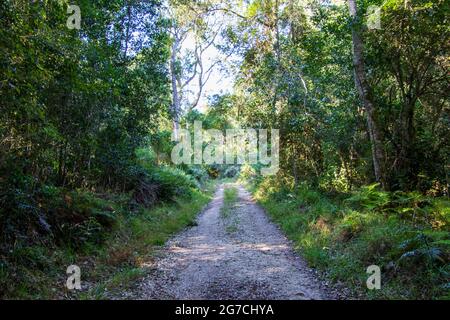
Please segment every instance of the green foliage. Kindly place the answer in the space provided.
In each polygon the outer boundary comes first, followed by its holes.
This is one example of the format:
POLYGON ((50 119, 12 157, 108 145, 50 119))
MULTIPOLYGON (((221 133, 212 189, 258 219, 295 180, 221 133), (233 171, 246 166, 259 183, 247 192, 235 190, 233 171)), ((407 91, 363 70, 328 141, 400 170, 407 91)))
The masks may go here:
POLYGON ((239 177, 242 179, 247 180, 251 180, 251 179, 256 177, 256 171, 252 166, 248 164, 245 164, 241 167, 239 177))
MULTIPOLYGON (((2 277, 6 274, 24 274, 24 284, 22 290, 25 297, 30 286, 35 287, 33 275, 27 268, 27 262, 31 270, 43 261, 50 257, 52 249, 82 252, 104 243, 118 222, 119 214, 116 201, 124 208, 128 206, 130 196, 140 185, 141 180, 158 160, 157 140, 164 140, 166 135, 158 133, 158 122, 166 116, 170 96, 167 65, 170 43, 166 22, 161 14, 159 1, 132 1, 116 0, 104 2, 81 1, 82 24, 80 30, 70 30, 66 25, 68 0, 39 2, 1 1, 0 6, 0 94, 2 98, 2 112, 0 116, 0 255, 8 264, 2 267, 2 277), (145 153, 151 143, 155 154, 145 153), (115 200, 104 199, 105 194, 115 200)), ((182 186, 173 188, 173 195, 185 193, 187 181, 182 186)), ((46 279, 37 274, 35 279, 46 279)))
POLYGON ((122 0, 114 0, 107 3, 93 3, 86 1, 80 3, 83 24, 80 31, 73 31, 66 27, 68 1, 50 2, 43 5, 37 3, 1 2, 1 78, 5 80, 0 87, 4 111, 0 117, 1 159, 0 176, 8 179, 1 184, 11 181, 11 175, 31 176, 37 180, 50 182, 58 186, 120 188, 127 183, 129 167, 135 164, 135 149, 144 145, 146 137, 156 128, 155 121, 168 106, 169 84, 165 65, 168 58, 169 39, 162 18, 158 12, 159 4, 153 1, 128 3, 122 0), (127 6, 133 6, 130 11, 132 15, 124 22, 123 9, 127 6))
POLYGON ((390 201, 389 194, 386 192, 378 190, 379 183, 367 186, 363 186, 359 191, 354 193, 354 195, 346 200, 347 201, 358 205, 369 210, 380 209, 387 205, 390 201))
POLYGON ((344 202, 351 205, 355 208, 368 210, 393 216, 416 223, 423 225, 427 225, 439 229, 448 224, 448 220, 443 213, 447 210, 439 207, 439 203, 444 200, 427 197, 417 192, 405 192, 399 191, 391 192, 387 192, 379 190, 379 183, 367 186, 363 186, 357 191, 353 192, 353 195, 345 200, 344 202))
POLYGON ((140 148, 136 150, 137 163, 138 161, 139 165, 148 170, 149 170, 157 164, 156 162, 157 158, 156 154, 153 150, 152 148, 140 148))
POLYGON ((237 166, 229 166, 225 171, 223 174, 224 177, 229 178, 233 178, 237 177, 240 172, 240 168, 237 166))
POLYGON ((450 238, 448 232, 427 232, 417 232, 415 236, 404 241, 399 245, 399 249, 403 252, 399 260, 400 263, 414 264, 423 262, 428 263, 436 263, 445 264, 448 257, 445 257, 445 250, 447 250, 447 255, 450 238))
POLYGON ((357 1, 357 20, 351 21, 346 5, 315 2, 310 6, 308 15, 302 5, 291 1, 256 1, 249 1, 247 14, 258 17, 257 21, 245 20, 236 25, 231 25, 227 31, 229 46, 240 47, 242 61, 236 81, 232 104, 237 115, 235 119, 240 127, 263 128, 276 128, 281 130, 280 170, 286 175, 292 176, 297 184, 304 180, 314 188, 320 187, 333 192, 351 191, 374 182, 373 146, 367 125, 368 115, 355 87, 352 45, 352 25, 361 35, 363 40, 365 71, 368 82, 368 91, 375 111, 373 127, 378 128, 381 148, 385 158, 380 169, 386 180, 383 187, 390 190, 417 191, 438 196, 448 195, 448 189, 449 127, 447 90, 448 84, 448 67, 444 61, 449 52, 447 20, 448 6, 444 0, 434 1, 420 0, 405 4, 402 0, 384 1, 379 0, 357 1), (381 29, 367 29, 368 18, 365 13, 370 5, 381 6, 381 29))
POLYGON ((180 169, 176 168, 168 167, 160 167, 154 169, 151 173, 151 180, 159 186, 159 190, 158 192, 160 197, 165 200, 171 200, 175 197, 182 196, 187 196, 191 194, 191 188, 199 188, 198 182, 193 178, 180 169))
MULTIPOLYGON (((42 299, 55 298, 61 298, 68 294, 73 298, 102 298, 106 287, 109 291, 125 287, 139 277, 145 275, 148 270, 142 264, 154 254, 155 247, 164 244, 170 236, 187 226, 192 225, 198 212, 210 201, 211 190, 204 192, 193 190, 191 196, 187 198, 176 198, 175 202, 160 204, 150 209, 141 208, 132 214, 125 209, 129 199, 123 196, 109 194, 107 200, 99 198, 91 194, 84 193, 76 195, 71 193, 72 209, 91 214, 89 221, 99 216, 93 212, 107 205, 115 209, 114 227, 102 233, 103 243, 99 242, 97 227, 101 225, 98 221, 91 227, 90 222, 70 224, 71 228, 78 228, 77 232, 66 234, 67 242, 59 246, 50 243, 27 245, 17 245, 8 256, 2 256, 0 263, 0 298, 21 298, 25 299, 36 298, 42 299), (83 291, 80 296, 67 293, 62 286, 57 286, 65 272, 67 266, 72 264, 89 265, 83 273, 83 281, 87 283, 91 282, 97 284, 88 291, 83 291), (82 248, 74 248, 74 243, 80 244, 82 248)), ((68 220, 64 221, 69 224, 68 220)))
POLYGON ((442 220, 442 199, 435 199, 412 193, 388 192, 378 191, 376 185, 365 186, 350 196, 330 198, 304 185, 294 189, 286 188, 286 184, 278 178, 265 178, 254 190, 256 199, 262 204, 272 218, 293 241, 298 249, 311 265, 325 272, 330 279, 343 282, 356 293, 375 299, 438 299, 448 296, 448 268, 450 256, 449 241, 450 237, 449 224, 442 220), (379 265, 382 269, 382 290, 368 291, 365 285, 367 267, 372 264, 379 265), (416 210, 414 214, 396 214, 400 212, 407 212, 416 205, 425 211, 416 210))
MULTIPOLYGON (((236 177, 253 182, 266 207, 314 265, 331 268, 330 276, 356 284, 362 282, 364 265, 373 262, 382 263, 389 277, 386 297, 439 297, 448 283, 442 279, 448 274, 448 228, 450 213, 449 195, 448 166, 449 158, 448 51, 449 47, 448 6, 445 0, 430 1, 370 0, 357 1, 358 18, 351 22, 346 6, 312 1, 307 14, 302 5, 290 0, 250 0, 243 15, 252 19, 242 19, 227 26, 219 45, 211 43, 225 54, 239 55, 234 93, 211 96, 205 114, 193 109, 180 116, 182 128, 195 120, 203 121, 204 128, 224 130, 231 128, 281 129, 280 171, 276 177, 265 179, 258 175, 260 165, 229 166, 225 165, 170 167, 172 106, 169 73, 171 46, 169 27, 184 27, 196 16, 197 36, 207 43, 211 36, 207 19, 199 18, 196 9, 208 11, 212 3, 196 4, 195 8, 176 1, 169 4, 177 12, 176 17, 166 17, 161 1, 80 1, 82 24, 80 31, 66 28, 68 0, 60 1, 1 1, 0 6, 0 95, 2 99, 0 122, 0 289, 5 291, 10 275, 22 274, 23 278, 13 290, 18 298, 34 295, 45 282, 45 275, 36 271, 72 259, 74 254, 101 246, 115 228, 131 230, 149 245, 161 244, 178 226, 191 223, 191 211, 180 208, 181 216, 171 211, 173 202, 188 196, 196 203, 200 186, 209 178, 236 177), (384 190, 374 183, 374 145, 366 112, 355 88, 352 46, 352 29, 362 33, 365 69, 374 112, 371 124, 378 128, 381 150, 385 158, 380 169, 385 177, 384 190), (363 15, 369 5, 381 5, 381 29, 368 30, 363 15), (131 218, 122 211, 141 212, 141 216, 131 218), (45 261, 56 246, 60 255, 45 261), (337 197, 332 201, 323 195, 323 191, 337 197), (165 232, 147 231, 156 225, 165 232), (154 209, 165 201, 162 211, 154 209)), ((206 69, 206 64, 189 62, 174 66, 175 77, 206 69)), ((112 286, 139 273, 132 266, 110 282, 112 286)), ((130 252, 124 249, 115 255, 116 261, 131 261, 130 252)))
POLYGON ((60 208, 55 203, 51 203, 47 209, 58 213, 49 216, 49 224, 53 227, 56 238, 59 243, 64 246, 79 248, 92 244, 99 244, 104 242, 108 233, 115 224, 118 213, 111 202, 97 197, 89 193, 71 192, 68 194, 64 195, 64 202, 60 203, 60 208))
POLYGON ((207 181, 209 179, 209 175, 207 170, 204 166, 196 165, 191 165, 186 169, 186 173, 195 178, 199 183, 203 183, 207 181))

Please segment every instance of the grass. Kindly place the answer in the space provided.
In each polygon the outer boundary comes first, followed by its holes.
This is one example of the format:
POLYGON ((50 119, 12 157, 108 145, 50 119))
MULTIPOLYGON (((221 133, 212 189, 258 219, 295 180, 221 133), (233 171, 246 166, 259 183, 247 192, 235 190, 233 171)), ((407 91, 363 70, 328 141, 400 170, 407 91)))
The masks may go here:
POLYGON ((224 190, 224 200, 223 205, 221 209, 221 213, 224 218, 229 217, 235 204, 237 200, 238 191, 236 187, 226 184, 224 190))
POLYGON ((223 205, 221 209, 221 216, 225 219, 226 225, 225 229, 227 233, 231 234, 238 231, 239 219, 236 215, 232 215, 235 209, 235 205, 238 199, 238 189, 231 184, 226 184, 224 191, 224 200, 223 205))
POLYGON ((373 186, 364 188, 344 200, 328 197, 304 186, 295 191, 288 188, 274 178, 267 178, 259 184, 250 185, 256 199, 266 210, 273 221, 278 224, 289 238, 294 241, 296 248, 305 258, 311 266, 323 271, 327 277, 333 281, 343 282, 352 290, 354 295, 371 299, 449 299, 449 239, 449 199, 433 199, 413 194, 392 194, 379 191, 373 186), (369 265, 379 265, 382 271, 382 290, 368 290, 366 286, 367 275, 366 270, 369 265))
POLYGON ((94 200, 104 202, 107 207, 114 208, 115 222, 111 230, 104 235, 103 241, 86 241, 79 247, 70 247, 63 244, 58 245, 45 243, 16 249, 12 252, 7 261, 0 260, 0 296, 4 299, 60 299, 64 298, 79 299, 101 299, 106 297, 112 292, 130 286, 134 281, 147 273, 149 264, 158 250, 170 237, 184 228, 194 224, 196 216, 210 200, 215 185, 211 183, 202 190, 192 189, 192 195, 174 199, 174 202, 161 204, 151 209, 141 208, 133 212, 127 211, 122 204, 124 199, 109 195, 107 200, 94 200), (69 291, 64 287, 67 279, 66 268, 73 264, 80 266, 82 291, 69 291))

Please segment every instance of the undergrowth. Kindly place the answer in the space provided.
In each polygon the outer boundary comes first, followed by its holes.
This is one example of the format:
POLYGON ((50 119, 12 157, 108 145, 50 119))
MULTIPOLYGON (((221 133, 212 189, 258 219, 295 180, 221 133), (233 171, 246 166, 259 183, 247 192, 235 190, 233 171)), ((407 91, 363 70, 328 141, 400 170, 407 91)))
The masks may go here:
POLYGON ((69 190, 44 185, 33 197, 24 197, 8 198, 10 208, 16 208, 14 213, 0 217, 3 229, 0 254, 0 299, 25 299, 102 298, 112 290, 126 286, 133 280, 146 272, 146 267, 159 246, 164 244, 170 236, 187 226, 194 224, 195 218, 199 211, 209 202, 214 186, 212 182, 205 183, 203 189, 182 172, 169 168, 164 168, 152 173, 150 183, 156 183, 166 197, 149 206, 136 203, 134 192, 117 194, 109 193, 96 193, 79 190, 69 190), (68 266, 74 264, 81 268, 82 292, 67 290, 65 286, 67 278, 66 270, 68 266), (31 207, 33 214, 20 224, 18 217, 24 216, 31 207))
POLYGON ((312 190, 306 186, 300 186, 295 190, 272 176, 250 186, 258 202, 266 209, 270 216, 294 242, 296 247, 312 266, 323 271, 329 279, 345 283, 355 294, 374 299, 448 299, 450 284, 449 280, 450 238, 449 228, 450 214, 450 202, 448 198, 429 198, 418 193, 388 192, 380 191, 377 185, 366 186, 350 195, 337 197, 328 197, 318 191, 312 190), (381 278, 382 284, 381 290, 368 290, 366 286, 367 275, 366 270, 369 265, 379 265, 382 272, 381 278))

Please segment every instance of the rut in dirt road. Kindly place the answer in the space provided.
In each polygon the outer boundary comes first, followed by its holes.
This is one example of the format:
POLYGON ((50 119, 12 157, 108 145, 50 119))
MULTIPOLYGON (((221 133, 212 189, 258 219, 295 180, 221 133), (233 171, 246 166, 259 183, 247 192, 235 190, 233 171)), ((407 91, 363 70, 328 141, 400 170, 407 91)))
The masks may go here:
POLYGON ((198 218, 196 226, 181 233, 168 243, 163 257, 156 262, 154 272, 142 281, 136 294, 138 299, 332 299, 322 284, 314 276, 304 262, 293 251, 288 241, 266 216, 262 208, 254 203, 249 193, 242 186, 237 186, 238 198, 229 217, 222 216, 220 209, 223 204, 224 189, 222 185, 216 192, 213 200, 198 218))

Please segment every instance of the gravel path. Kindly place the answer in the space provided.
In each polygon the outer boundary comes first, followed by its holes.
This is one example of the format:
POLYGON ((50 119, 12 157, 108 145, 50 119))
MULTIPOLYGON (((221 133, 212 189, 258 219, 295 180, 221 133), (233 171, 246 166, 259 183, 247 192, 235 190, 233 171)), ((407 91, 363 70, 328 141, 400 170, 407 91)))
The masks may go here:
POLYGON ((230 213, 225 216, 220 211, 223 204, 224 185, 218 188, 213 200, 198 218, 196 226, 185 231, 169 241, 161 258, 156 261, 154 271, 140 283, 133 295, 138 299, 299 299, 333 299, 333 296, 315 276, 302 259, 294 253, 289 242, 266 216, 262 208, 255 204, 250 195, 242 186, 236 185, 238 192, 238 199, 230 213))

